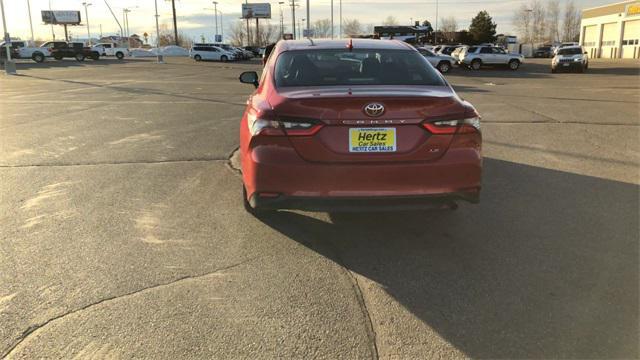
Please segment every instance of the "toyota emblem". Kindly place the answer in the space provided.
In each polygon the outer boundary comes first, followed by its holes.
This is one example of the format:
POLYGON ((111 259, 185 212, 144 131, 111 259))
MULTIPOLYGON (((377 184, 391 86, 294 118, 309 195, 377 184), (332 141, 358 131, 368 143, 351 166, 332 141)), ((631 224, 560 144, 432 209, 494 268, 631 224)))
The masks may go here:
POLYGON ((364 108, 364 113, 369 116, 372 117, 376 117, 380 116, 384 113, 385 109, 384 105, 380 103, 369 103, 371 104, 367 104, 364 108))

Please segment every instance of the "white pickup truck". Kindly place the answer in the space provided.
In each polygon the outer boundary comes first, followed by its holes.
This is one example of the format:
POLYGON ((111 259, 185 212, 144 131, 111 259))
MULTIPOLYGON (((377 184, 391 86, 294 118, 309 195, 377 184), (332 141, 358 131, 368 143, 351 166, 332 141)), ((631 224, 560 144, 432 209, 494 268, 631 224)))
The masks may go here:
POLYGON ((121 47, 117 47, 117 44, 113 43, 99 43, 92 46, 92 50, 99 52, 101 56, 114 56, 118 59, 122 59, 126 56, 130 55, 128 48, 121 47))
MULTIPOLYGON (((36 62, 40 63, 44 61, 46 57, 52 56, 50 50, 51 49, 33 46, 29 42, 21 40, 12 40, 10 44, 12 51, 12 55, 20 59, 31 59, 36 62)), ((5 44, 3 41, 0 45, 4 50, 5 44)))

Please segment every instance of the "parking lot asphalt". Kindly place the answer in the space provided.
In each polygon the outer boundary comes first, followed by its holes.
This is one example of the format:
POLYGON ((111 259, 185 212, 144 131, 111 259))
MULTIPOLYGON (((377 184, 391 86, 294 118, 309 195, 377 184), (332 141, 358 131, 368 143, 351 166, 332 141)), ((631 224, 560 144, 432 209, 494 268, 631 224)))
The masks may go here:
POLYGON ((500 69, 469 70, 458 68, 446 76, 460 95, 474 104, 483 116, 484 158, 483 192, 480 205, 462 205, 457 212, 388 213, 333 215, 322 213, 284 212, 258 220, 242 209, 240 177, 229 161, 238 145, 239 120, 252 87, 237 82, 240 71, 260 69, 258 62, 234 63, 196 62, 170 57, 165 65, 146 59, 18 63, 19 76, 0 76, 0 358, 72 357, 227 358, 638 358, 639 312, 640 87, 638 62, 593 60, 587 74, 550 74, 549 60, 531 60, 517 72, 500 69))

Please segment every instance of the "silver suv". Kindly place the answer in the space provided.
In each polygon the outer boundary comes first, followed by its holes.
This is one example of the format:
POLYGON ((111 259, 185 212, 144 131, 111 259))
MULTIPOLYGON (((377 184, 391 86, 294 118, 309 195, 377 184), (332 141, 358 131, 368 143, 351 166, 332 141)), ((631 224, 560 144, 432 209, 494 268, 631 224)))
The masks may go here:
POLYGON ((517 70, 522 63, 524 63, 524 56, 517 54, 512 54, 508 53, 503 49, 499 47, 489 46, 473 46, 463 50, 459 55, 460 64, 468 66, 474 70, 479 70, 484 65, 507 65, 512 70, 517 70))
POLYGON ((420 47, 416 49, 431 63, 431 65, 438 69, 442 73, 448 73, 452 69, 455 62, 454 58, 452 56, 441 54, 437 54, 430 50, 425 48, 420 47))

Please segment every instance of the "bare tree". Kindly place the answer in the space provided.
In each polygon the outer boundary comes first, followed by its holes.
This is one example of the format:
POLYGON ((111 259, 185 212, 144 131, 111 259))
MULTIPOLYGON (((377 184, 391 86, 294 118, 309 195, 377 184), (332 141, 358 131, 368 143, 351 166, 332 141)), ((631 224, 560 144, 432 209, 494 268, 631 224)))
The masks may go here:
POLYGON ((560 40, 560 21, 561 13, 559 0, 548 0, 546 9, 547 15, 547 20, 548 38, 551 42, 555 42, 560 40))
POLYGON ((444 17, 440 19, 441 26, 440 24, 439 29, 439 30, 447 40, 452 41, 455 37, 455 33, 457 30, 457 22, 455 18, 456 17, 450 16, 448 17, 444 17))
POLYGON ((563 32, 562 37, 563 41, 575 41, 579 38, 581 17, 580 12, 575 6, 573 0, 568 0, 565 5, 564 14, 563 28, 563 32))
POLYGON ((532 0, 530 4, 531 16, 531 23, 532 27, 531 34, 534 42, 545 42, 547 33, 546 28, 546 12, 543 4, 541 0, 532 0))
POLYGON ((260 40, 258 45, 260 46, 269 44, 273 43, 277 41, 279 36, 279 26, 273 25, 268 20, 263 22, 259 29, 260 40))
POLYGON ((398 23, 397 19, 393 16, 389 15, 383 22, 383 25, 386 26, 397 26, 398 24, 398 23))
POLYGON ((325 38, 330 36, 331 32, 331 21, 328 19, 321 19, 315 21, 313 26, 314 32, 315 37, 321 38, 325 38))
POLYGON ((531 26, 532 18, 531 14, 531 10, 527 4, 522 3, 518 8, 515 13, 512 20, 512 24, 518 33, 521 43, 528 43, 532 41, 531 26))
POLYGON ((160 46, 164 46, 177 44, 179 46, 187 48, 192 46, 193 40, 184 33, 180 31, 178 33, 178 37, 176 42, 174 29, 170 29, 167 24, 161 24, 160 27, 160 46))
POLYGON ((231 40, 231 44, 238 46, 242 46, 245 42, 246 38, 246 29, 245 24, 242 20, 238 20, 232 24, 229 28, 229 35, 231 40))
POLYGON ((352 36, 359 35, 362 33, 362 26, 360 22, 356 19, 347 19, 343 20, 343 33, 348 36, 352 36))

